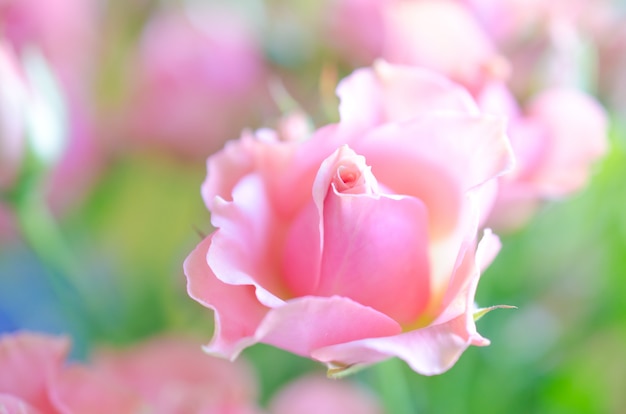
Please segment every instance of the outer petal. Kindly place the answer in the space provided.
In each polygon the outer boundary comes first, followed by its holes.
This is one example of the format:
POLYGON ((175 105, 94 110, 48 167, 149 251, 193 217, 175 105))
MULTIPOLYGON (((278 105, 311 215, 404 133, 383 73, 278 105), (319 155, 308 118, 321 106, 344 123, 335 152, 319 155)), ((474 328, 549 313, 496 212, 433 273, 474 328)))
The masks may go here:
POLYGON ((460 275, 457 280, 452 281, 450 294, 454 296, 454 301, 447 304, 447 308, 437 322, 428 327, 390 337, 366 339, 327 347, 313 351, 312 357, 326 363, 331 367, 340 366, 350 366, 356 364, 370 364, 395 356, 405 360, 416 372, 426 375, 434 375, 444 372, 455 363, 469 345, 485 346, 490 343, 477 333, 473 318, 474 298, 480 272, 493 258, 499 247, 499 240, 487 231, 477 251, 475 262, 471 260, 471 266, 467 265, 461 266, 460 272, 467 266, 469 271, 460 275), (459 315, 450 318, 454 314, 459 315))
POLYGON ((27 402, 33 407, 45 413, 56 413, 56 407, 50 397, 52 382, 59 371, 69 349, 69 340, 30 333, 19 333, 0 337, 0 389, 0 393, 10 394, 27 402))
MULTIPOLYGON (((475 293, 481 273, 493 260, 499 251, 501 246, 500 239, 489 230, 485 230, 484 235, 477 248, 473 244, 466 247, 465 252, 451 279, 450 284, 443 301, 438 318, 434 321, 434 325, 446 322, 462 314, 469 313, 473 306, 475 293)), ((469 320, 467 323, 473 326, 473 320, 469 320)), ((471 327, 467 331, 475 329, 471 327)))
POLYGON ((267 312, 267 308, 260 304, 255 295, 255 290, 253 286, 235 286, 226 284, 217 279, 207 262, 206 255, 212 241, 212 236, 209 236, 198 245, 185 261, 184 268, 187 279, 187 287, 189 295, 197 301, 215 311, 215 331, 213 339, 206 348, 207 352, 232 359, 236 357, 241 350, 253 342, 252 338, 259 324, 267 312))
POLYGON ((232 193, 238 181, 250 173, 260 170, 268 170, 264 175, 271 176, 273 171, 281 170, 290 160, 296 147, 293 143, 280 142, 270 138, 268 133, 257 136, 246 130, 239 140, 227 142, 223 149, 207 159, 207 176, 202 186, 201 192, 206 205, 211 211, 215 197, 219 197, 227 201, 232 201, 232 193))
POLYGON ((325 363, 332 368, 343 366, 347 367, 357 364, 373 364, 392 357, 398 357, 406 361, 413 370, 424 375, 435 375, 444 372, 453 365, 469 345, 484 345, 484 340, 476 334, 469 334, 466 330, 465 315, 462 315, 441 325, 434 325, 399 335, 389 337, 365 339, 348 343, 344 343, 315 350, 311 353, 313 358, 325 363))
POLYGON ((341 101, 339 110, 342 122, 355 122, 367 125, 375 125, 390 121, 405 121, 425 113, 443 111, 455 111, 469 114, 478 115, 477 105, 467 91, 438 73, 422 68, 389 64, 383 61, 377 61, 373 67, 360 69, 341 81, 337 89, 337 94, 341 101))
POLYGON ((262 178, 259 174, 250 174, 240 180, 233 191, 233 201, 227 202, 218 198, 213 202, 212 222, 219 230, 215 233, 207 257, 209 265, 217 278, 225 283, 235 285, 256 285, 258 299, 267 306, 279 306, 288 295, 283 281, 277 277, 279 269, 282 240, 286 231, 286 224, 276 214, 272 206, 262 178))
POLYGON ((401 327, 393 320, 387 316, 369 307, 364 306, 346 298, 335 296, 329 298, 313 297, 308 296, 295 299, 288 302, 283 306, 271 310, 258 328, 255 337, 257 341, 269 344, 303 356, 310 356, 312 351, 319 348, 331 345, 344 343, 364 338, 372 338, 397 334, 401 332, 401 327))

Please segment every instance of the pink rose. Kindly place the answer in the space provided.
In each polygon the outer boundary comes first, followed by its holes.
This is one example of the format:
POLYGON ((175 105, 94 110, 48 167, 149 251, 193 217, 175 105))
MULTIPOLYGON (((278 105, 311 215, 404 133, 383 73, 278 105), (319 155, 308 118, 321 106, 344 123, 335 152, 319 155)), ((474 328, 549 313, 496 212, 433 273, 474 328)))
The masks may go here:
POLYGON ((265 66, 259 45, 254 33, 242 17, 230 12, 208 10, 197 13, 192 17, 181 12, 171 12, 155 15, 146 26, 139 45, 128 105, 124 110, 124 127, 125 137, 148 145, 165 147, 183 156, 196 158, 218 150, 228 138, 236 134, 259 113, 261 103, 266 103, 265 86, 265 66))
POLYGON ((241 361, 232 363, 207 356, 192 341, 176 338, 157 338, 124 351, 104 351, 97 353, 91 364, 64 364, 69 347, 69 340, 31 333, 18 333, 0 337, 0 412, 7 411, 11 414, 79 414, 86 413, 95 414, 151 412, 173 414, 202 413, 256 414, 260 413, 255 401, 257 391, 256 382, 249 368, 241 361))
POLYGON ((74 94, 84 90, 90 78, 86 76, 93 70, 95 63, 93 54, 96 42, 98 5, 96 0, 49 0, 42 2, 35 0, 0 0, 0 31, 8 41, 20 50, 34 46, 41 50, 49 63, 56 71, 64 88, 74 94))
POLYGON ((29 94, 27 83, 17 59, 10 45, 0 39, 0 191, 11 187, 14 183, 21 167, 25 146, 24 131, 26 127, 26 108, 28 104, 29 94))
POLYGON ((316 414, 320 413, 329 414, 382 414, 383 410, 380 403, 374 394, 366 389, 346 381, 337 381, 314 375, 307 375, 289 383, 275 394, 269 404, 269 410, 271 414, 316 414))
MULTIPOLYGON (((499 248, 498 239, 489 233, 477 244, 477 230, 481 214, 480 189, 509 168, 511 157, 502 119, 478 114, 476 107, 470 108, 465 94, 432 74, 419 76, 424 85, 414 89, 432 91, 427 97, 437 104, 415 106, 415 115, 398 121, 382 122, 359 118, 359 114, 372 114, 386 97, 371 95, 371 100, 342 95, 342 123, 321 128, 307 141, 280 141, 266 131, 261 135, 245 134, 208 160, 208 175, 201 191, 217 230, 198 245, 185 262, 189 294, 202 304, 215 310, 216 331, 206 351, 233 359, 245 347, 261 341, 325 363, 331 369, 341 370, 356 364, 371 364, 393 356, 402 358, 415 370, 426 375, 446 371, 470 344, 483 345, 489 343, 475 331, 473 298, 480 271, 499 248)), ((365 69, 344 81, 353 82, 365 69)), ((407 114, 406 108, 395 109, 407 114)))
POLYGON ((385 23, 383 15, 383 10, 391 5, 393 0, 328 0, 325 16, 325 24, 329 37, 325 42, 340 50, 343 57, 348 57, 354 63, 361 65, 368 65, 381 56, 384 43, 385 23))
MULTIPOLYGON (((80 199, 91 185, 102 168, 104 161, 100 146, 96 142, 93 122, 91 84, 94 80, 97 57, 96 33, 98 26, 98 11, 96 1, 86 0, 52 0, 41 3, 37 0, 0 0, 0 34, 13 48, 21 59, 31 54, 42 58, 46 66, 46 75, 54 78, 54 94, 46 89, 33 91, 55 114, 54 123, 60 125, 64 130, 60 137, 63 142, 55 146, 63 149, 60 159, 54 158, 55 168, 50 169, 43 190, 52 210, 58 214, 80 199)), ((45 125, 50 119, 32 121, 32 125, 45 125)), ((31 78, 31 88, 37 89, 38 85, 31 78)), ((36 68, 38 77, 42 77, 41 68, 36 68)), ((49 136, 43 140, 53 141, 49 136)), ((38 129, 53 129, 45 126, 38 129)))
MULTIPOLYGON (((524 225, 532 216, 544 200, 563 198, 583 188, 588 183, 592 167, 608 150, 607 132, 608 128, 606 115, 603 109, 595 99, 575 89, 563 88, 551 88, 536 96, 523 111, 514 106, 510 107, 508 115, 510 120, 509 134, 517 162, 513 171, 500 179, 498 193, 494 208, 487 223, 498 229, 512 231, 524 225)), ((483 104, 494 109, 494 104, 507 100, 506 96, 484 98, 495 101, 483 104)), ((503 90, 485 93, 498 95, 503 90)))
POLYGON ((373 71, 359 71, 340 85, 338 92, 342 100, 340 111, 343 121, 376 124, 389 121, 402 121, 410 118, 410 112, 419 109, 443 109, 447 106, 475 113, 483 112, 506 117, 509 121, 508 130, 516 160, 515 168, 508 174, 483 186, 477 195, 483 206, 481 221, 500 230, 513 230, 526 223, 543 200, 559 198, 569 195, 583 188, 589 178, 591 167, 607 150, 607 123, 604 111, 594 99, 581 92, 568 88, 553 88, 540 94, 522 111, 506 86, 499 82, 488 83, 482 88, 478 97, 478 107, 467 92, 450 81, 420 69, 390 65, 377 61, 373 71), (431 76, 433 82, 425 83, 419 77, 431 76), (364 107, 363 101, 371 103, 364 107))
MULTIPOLYGON (((121 351, 107 350, 96 353, 89 367, 82 372, 69 373, 69 377, 65 376, 62 391, 63 398, 71 404, 78 404, 75 389, 81 378, 92 378, 103 384, 114 385, 131 393, 149 412, 166 414, 207 413, 251 414, 260 413, 256 406, 257 386, 253 372, 242 360, 234 363, 207 356, 198 345, 192 341, 171 337, 159 337, 121 351)), ((74 412, 88 412, 78 409, 80 405, 73 405, 74 412)), ((133 402, 126 395, 127 405, 133 402)), ((102 412, 121 412, 112 410, 102 412)))
POLYGON ((414 1, 392 0, 377 1, 369 0, 334 0, 335 7, 345 18, 336 20, 330 29, 333 36, 339 38, 338 47, 345 47, 341 55, 358 56, 352 60, 369 64, 376 58, 382 58, 392 63, 424 67, 441 72, 452 79, 462 84, 473 92, 481 88, 485 82, 495 79, 505 79, 509 74, 510 68, 508 63, 498 52, 492 41, 468 8, 461 4, 452 0, 428 0, 414 1), (367 37, 363 29, 362 20, 367 22, 367 37), (370 57, 364 60, 361 55, 370 57))
POLYGON ((25 407, 27 413, 55 414, 60 412, 58 404, 54 399, 54 392, 55 382, 69 349, 69 340, 62 338, 57 338, 31 333, 20 333, 0 336, 0 409, 4 407, 11 414, 23 412, 15 410, 20 407, 25 407))

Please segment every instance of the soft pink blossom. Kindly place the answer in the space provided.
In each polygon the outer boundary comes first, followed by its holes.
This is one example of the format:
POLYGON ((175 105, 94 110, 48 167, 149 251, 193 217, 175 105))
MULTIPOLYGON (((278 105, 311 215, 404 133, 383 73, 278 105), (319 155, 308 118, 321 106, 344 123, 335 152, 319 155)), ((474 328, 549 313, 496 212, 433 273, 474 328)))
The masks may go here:
POLYGON ((54 389, 57 377, 62 369, 64 361, 69 350, 69 341, 63 338, 23 332, 17 334, 0 336, 0 408, 7 407, 10 413, 20 413, 20 411, 11 411, 23 406, 28 409, 27 413, 55 414, 61 412, 58 405, 54 399, 54 389))
MULTIPOLYGON (((507 60, 500 55, 492 41, 468 8, 453 0, 422 0, 416 1, 394 0, 379 1, 365 0, 334 0, 335 6, 346 18, 337 20, 330 29, 333 36, 351 41, 341 53, 349 57, 356 53, 368 56, 367 64, 380 57, 394 64, 404 64, 423 67, 441 72, 452 79, 462 84, 473 92, 479 89, 486 82, 496 79, 505 79, 509 74, 510 68, 507 60), (361 19, 367 19, 367 38, 361 23, 361 19), (358 15, 360 19, 351 18, 350 13, 358 15), (355 11, 364 7, 367 13, 355 11)), ((343 40, 338 43, 338 47, 343 46, 343 40)), ((359 61, 365 59, 353 59, 359 61)))
POLYGON ((10 188, 14 183, 19 173, 26 145, 24 134, 26 127, 26 110, 28 99, 28 86, 21 70, 21 66, 11 47, 0 38, 0 189, 10 188))
POLYGON ((383 14, 384 8, 391 4, 394 0, 328 0, 325 27, 330 36, 328 43, 341 51, 342 56, 347 57, 356 65, 370 64, 377 58, 381 57, 385 38, 384 34, 386 26, 383 14))
MULTIPOLYGON (((478 246, 477 231, 481 215, 480 188, 508 169, 512 159, 501 118, 480 115, 457 86, 448 84, 434 75, 417 76, 425 85, 415 89, 430 91, 436 106, 419 105, 411 118, 403 108, 404 120, 377 123, 359 116, 363 113, 375 113, 384 98, 355 99, 342 87, 341 123, 320 129, 307 141, 281 141, 266 132, 261 135, 245 134, 208 160, 208 176, 201 190, 217 231, 202 241, 185 262, 189 293, 195 300, 215 310, 216 330, 207 352, 234 359, 243 348, 260 341, 324 362, 332 369, 344 369, 355 364, 370 364, 396 355, 408 362, 415 371, 432 375, 448 369, 468 346, 489 343, 477 333, 473 320, 473 298, 480 270, 499 246, 497 239, 488 232, 478 246), (454 96, 437 98, 437 91, 454 96)), ((360 72, 344 81, 354 82, 360 72)))
POLYGON ((0 337, 0 408, 12 414, 82 414, 135 413, 142 412, 176 414, 214 413, 219 414, 256 414, 261 413, 256 404, 257 386, 250 368, 242 361, 232 363, 205 355, 199 346, 191 341, 179 338, 156 338, 147 342, 138 344, 124 351, 98 351, 90 363, 69 363, 65 362, 69 346, 68 339, 32 333, 18 333, 0 337))
POLYGON ((383 410, 375 394, 365 388, 349 382, 333 380, 315 375, 308 375, 290 382, 275 394, 269 404, 269 413, 274 414, 316 414, 320 413, 329 414, 382 414, 383 410))
POLYGON ((55 68, 63 86, 73 94, 78 93, 86 87, 89 77, 84 75, 91 73, 95 63, 93 55, 97 31, 97 2, 93 0, 48 0, 44 2, 36 0, 0 0, 0 32, 19 50, 30 47, 36 47, 41 49, 51 66, 55 68))
MULTIPOLYGON (((0 34, 14 49, 20 58, 30 54, 41 54, 51 74, 58 83, 59 91, 63 102, 57 103, 67 115, 58 120, 66 129, 64 151, 54 167, 49 169, 43 190, 52 209, 56 212, 61 212, 80 199, 91 185, 103 166, 103 154, 97 141, 93 121, 93 98, 91 89, 97 67, 98 47, 96 34, 99 26, 97 1, 91 0, 53 0, 42 2, 35 0, 0 0, 0 34)), ((36 91, 45 100, 49 97, 36 91)))
MULTIPOLYGON (((149 412, 168 414, 214 413, 219 414, 252 414, 261 412, 256 408, 257 386, 252 370, 242 361, 232 363, 206 355, 195 342, 178 338, 161 337, 130 347, 124 351, 104 350, 99 352, 94 356, 87 372, 71 372, 62 379, 67 382, 63 392, 64 399, 72 404, 78 403, 73 385, 82 378, 91 376, 103 384, 113 385, 133 394, 149 412)), ((133 400, 126 396, 127 403, 131 404, 133 400)), ((75 408, 74 412, 84 412, 75 408)))
POLYGON ((545 91, 535 97, 523 110, 513 107, 509 112, 510 122, 509 133, 512 146, 517 158, 515 169, 509 174, 500 179, 498 193, 494 208, 488 221, 491 226, 503 230, 514 230, 526 223, 544 200, 563 198, 585 187, 591 175, 592 166, 608 151, 607 128, 607 118, 603 109, 596 100, 580 91, 569 88, 554 88, 545 91))
POLYGON ((146 26, 142 35, 136 58, 136 66, 124 122, 125 138, 147 144, 165 147, 187 157, 202 158, 220 148, 226 140, 240 132, 243 127, 261 113, 260 102, 266 103, 264 92, 266 71, 257 38, 252 30, 241 17, 231 12, 209 10, 196 13, 193 17, 178 11, 164 12, 153 17, 146 26))
MULTIPOLYGON (((384 45, 376 53, 392 62, 433 69, 464 86, 478 102, 481 112, 507 116, 509 133, 518 165, 515 172, 502 180, 501 189, 496 208, 489 223, 501 229, 512 230, 527 222, 543 200, 569 195, 584 187, 591 170, 591 165, 605 154, 607 145, 605 115, 593 98, 574 88, 585 80, 580 72, 582 40, 575 20, 590 8, 578 3, 569 9, 561 2, 549 5, 531 3, 478 1, 470 2, 436 1, 389 1, 370 4, 388 25, 381 26, 384 45), (500 13, 516 21, 520 28, 505 34, 487 23, 501 24, 500 13), (533 103, 524 104, 510 91, 511 87, 523 98, 537 96, 533 103), (533 37, 524 36, 531 24, 540 24, 542 31, 532 31, 533 37), (568 129, 564 108, 577 118, 568 129), (537 13, 503 13, 517 8, 527 11, 537 7, 537 13), (506 58, 513 58, 512 77, 508 77, 506 58), (569 178, 555 179, 556 171, 567 172, 569 178)), ((380 105, 375 114, 355 111, 355 116, 375 122, 377 118, 396 119, 403 117, 396 108, 407 108, 425 102, 431 103, 433 98, 421 99, 429 91, 413 91, 415 83, 408 79, 391 84, 383 79, 383 70, 379 68, 379 86, 376 92, 364 87, 353 87, 360 99, 372 99, 380 105), (377 100, 375 94, 383 93, 383 99, 377 100)), ((485 207, 494 202, 498 190, 495 183, 482 189, 485 207)), ((486 221, 489 210, 485 208, 482 222, 486 221)), ((343 30, 351 29, 348 20, 343 30)), ((347 6, 353 2, 336 1, 347 6)))

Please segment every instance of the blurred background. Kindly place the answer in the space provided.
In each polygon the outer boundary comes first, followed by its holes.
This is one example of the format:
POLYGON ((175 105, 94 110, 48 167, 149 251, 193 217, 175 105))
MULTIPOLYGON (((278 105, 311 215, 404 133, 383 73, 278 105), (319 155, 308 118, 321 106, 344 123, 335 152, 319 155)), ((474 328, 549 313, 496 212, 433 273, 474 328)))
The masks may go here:
MULTIPOLYGON (((0 134, 0 334, 24 329, 71 336, 74 359, 85 359, 96 345, 124 346, 165 331, 195 334, 203 344, 212 336, 211 312, 187 297, 181 262, 212 227, 199 190, 206 173, 205 159, 246 128, 299 128, 303 133, 337 119, 336 83, 354 69, 386 56, 382 39, 390 38, 381 7, 394 2, 358 0, 287 1, 281 0, 182 1, 118 0, 0 0, 0 134)), ((450 371, 437 377, 420 377, 397 360, 360 372, 348 380, 365 384, 379 396, 389 413, 626 413, 626 148, 626 2, 569 0, 542 6, 539 2, 455 1, 473 17, 494 50, 507 59, 512 69, 506 84, 521 107, 535 94, 556 84, 577 88, 601 101, 610 119, 608 154, 591 167, 588 185, 563 197, 546 197, 523 225, 500 232, 504 248, 482 277, 476 300, 482 306, 508 304, 519 309, 494 311, 478 322, 479 331, 493 342, 488 348, 470 348, 450 371)), ((281 386, 306 371, 324 372, 321 365, 259 344, 242 354, 255 366, 264 403, 281 386)), ((474 82, 459 75, 455 79, 476 95, 474 82)))

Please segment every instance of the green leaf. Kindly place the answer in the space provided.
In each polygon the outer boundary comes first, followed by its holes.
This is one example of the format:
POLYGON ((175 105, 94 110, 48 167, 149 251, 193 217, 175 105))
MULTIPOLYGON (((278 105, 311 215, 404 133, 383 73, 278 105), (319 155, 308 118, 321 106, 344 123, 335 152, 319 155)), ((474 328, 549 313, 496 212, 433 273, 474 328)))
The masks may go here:
POLYGON ((474 321, 478 321, 480 319, 485 315, 490 312, 496 309, 517 309, 517 307, 516 306, 504 305, 497 305, 493 306, 484 308, 480 308, 475 311, 473 315, 474 319, 474 321))

